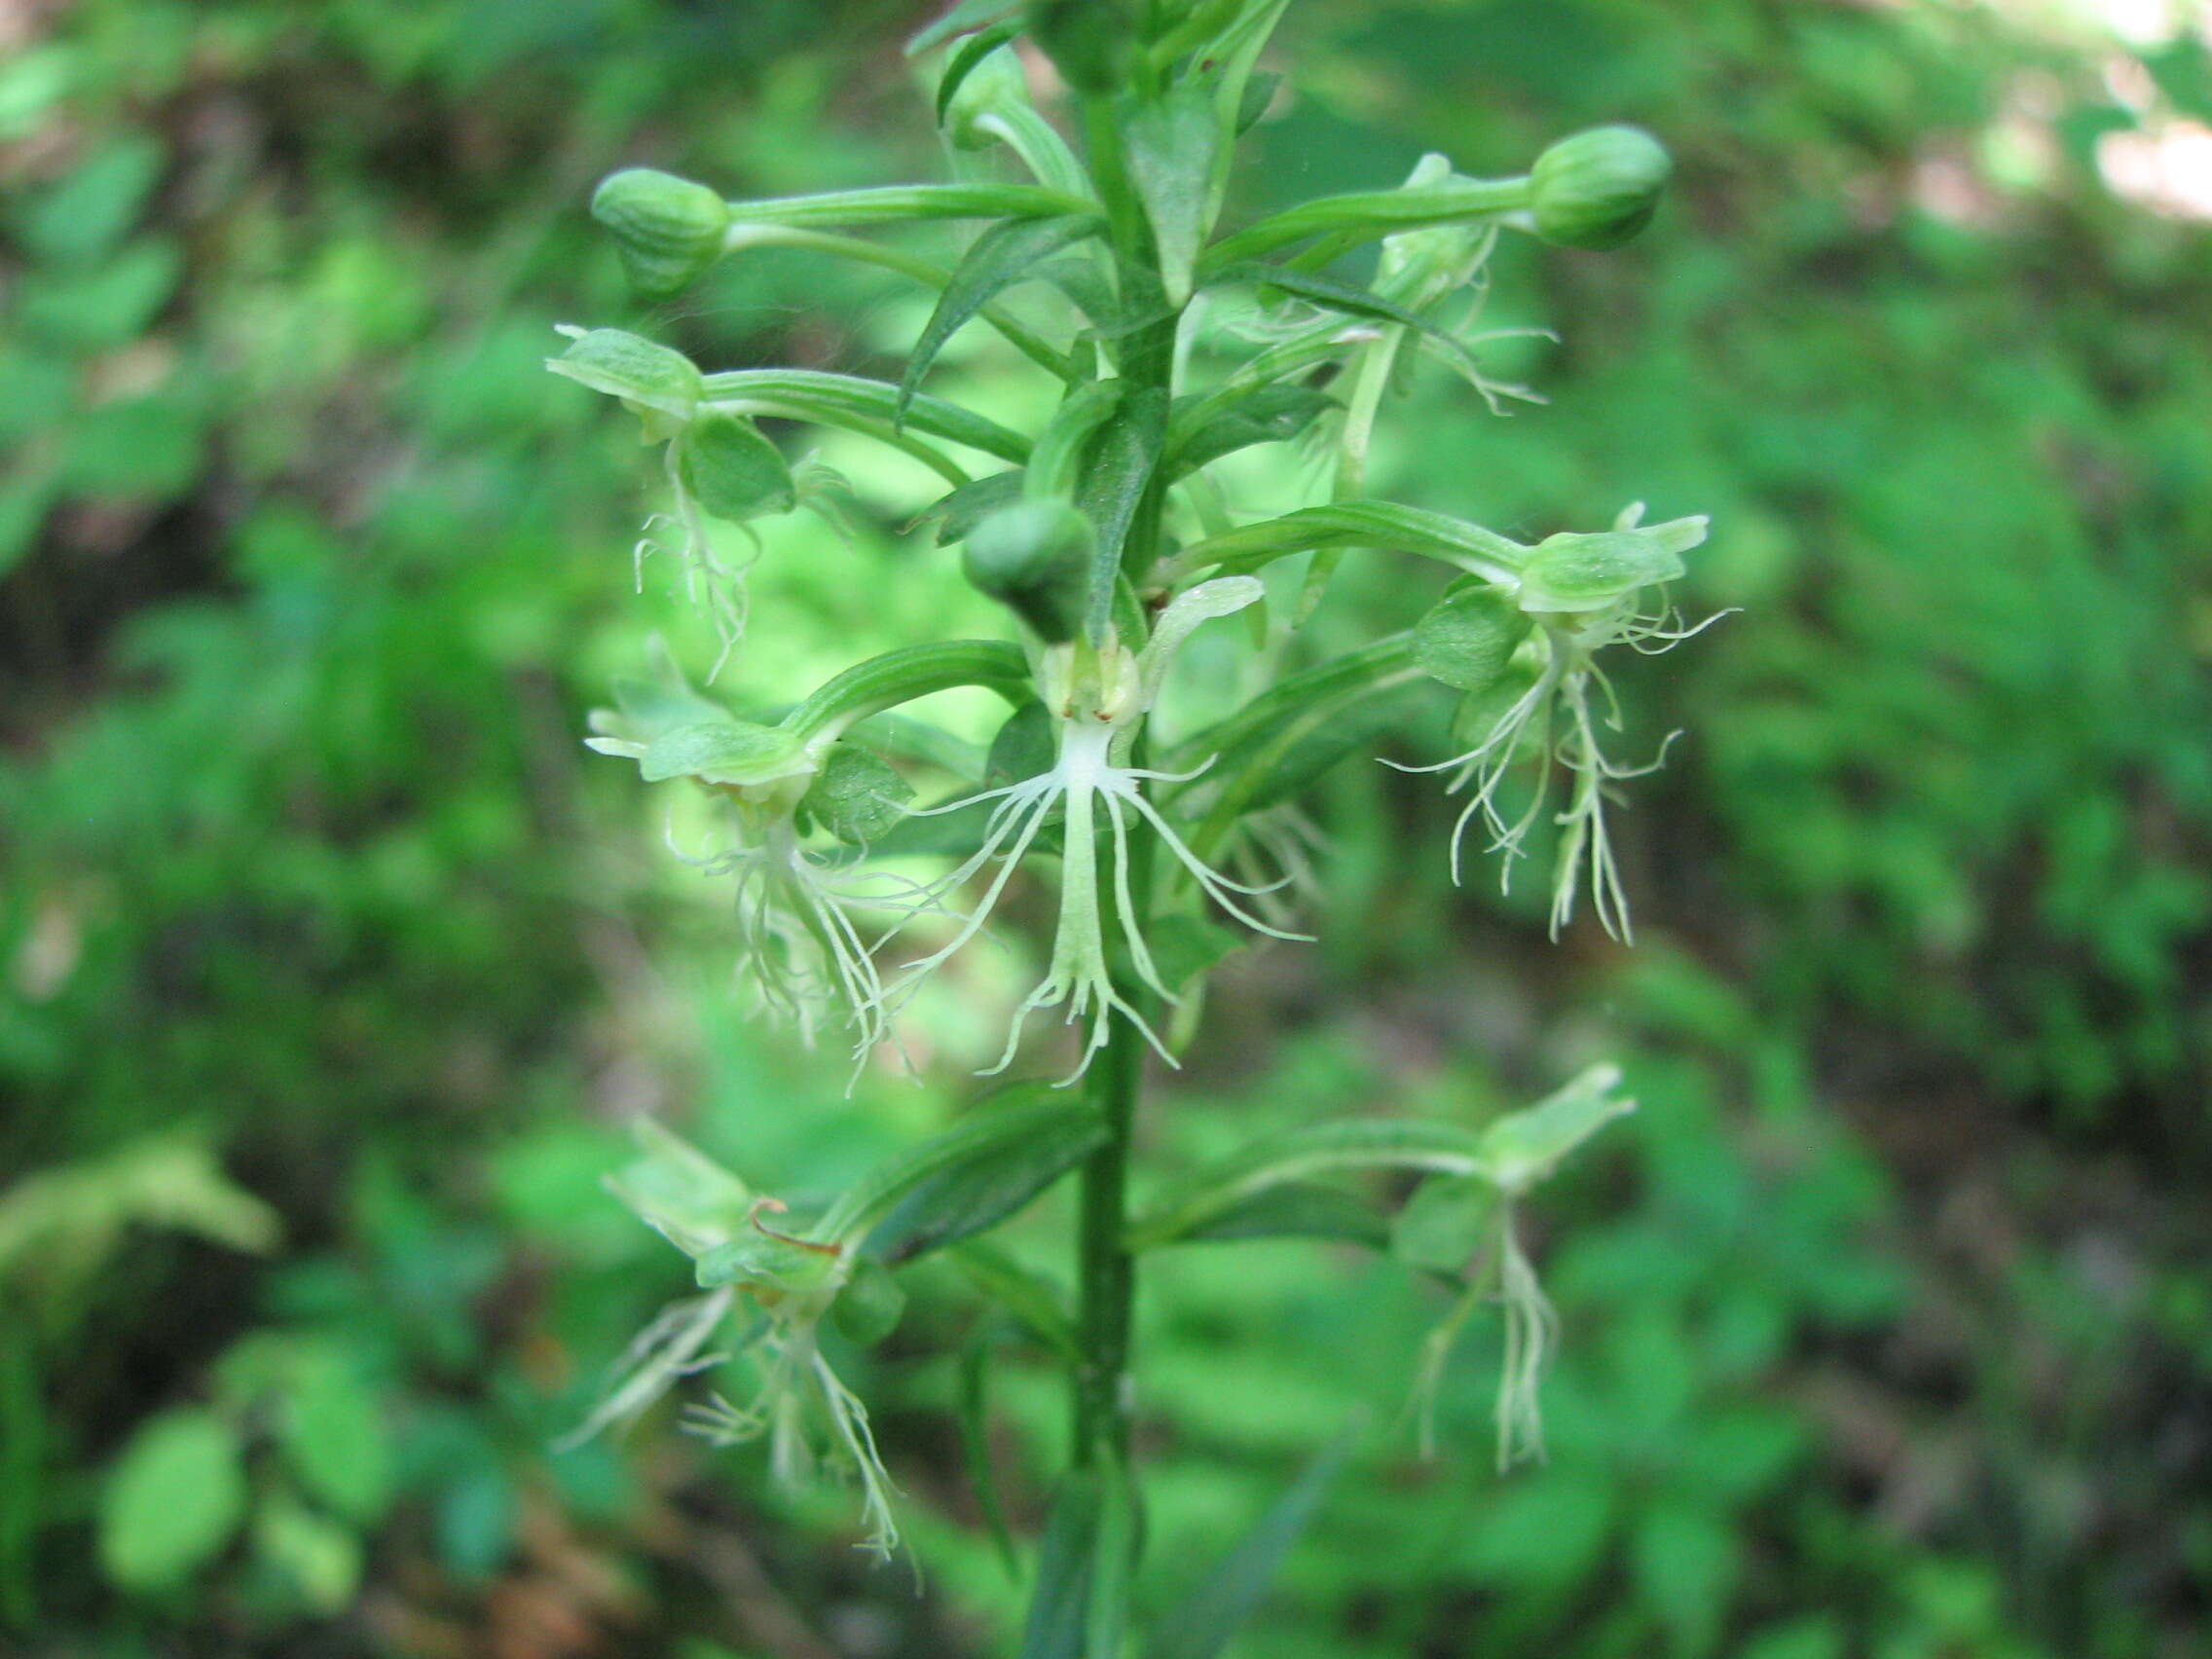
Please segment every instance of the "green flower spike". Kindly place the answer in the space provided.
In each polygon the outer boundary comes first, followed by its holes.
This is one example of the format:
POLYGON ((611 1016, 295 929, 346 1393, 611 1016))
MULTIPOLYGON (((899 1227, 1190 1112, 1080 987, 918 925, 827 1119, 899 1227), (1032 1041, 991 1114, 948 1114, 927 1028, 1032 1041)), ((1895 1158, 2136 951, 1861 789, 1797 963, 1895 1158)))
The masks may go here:
POLYGON ((870 1281, 854 1236, 818 1239, 769 1227, 761 1216, 785 1212, 782 1201, 754 1194, 743 1181, 669 1131, 642 1120, 637 1128, 645 1155, 606 1183, 614 1196, 693 1260, 702 1296, 673 1304, 633 1343, 605 1397, 564 1445, 633 1420, 682 1378, 725 1364, 742 1370, 749 1384, 739 1405, 720 1392, 686 1410, 686 1426, 719 1446, 768 1439, 773 1471, 784 1481, 804 1481, 826 1465, 841 1470, 861 1486, 867 1548, 886 1558, 897 1548, 898 1530, 889 1505, 895 1490, 875 1446, 866 1406, 839 1379, 819 1347, 819 1328, 847 1296, 862 1297, 870 1281), (733 1346, 709 1352, 708 1346, 726 1325, 735 1326, 733 1346))
POLYGON ((1707 521, 1702 515, 1640 529, 1641 502, 1629 507, 1609 533, 1554 535, 1532 550, 1514 592, 1457 583, 1420 627, 1420 645, 1428 673, 1469 693, 1459 724, 1480 733, 1472 748, 1447 761, 1400 770, 1453 773, 1450 792, 1469 791, 1451 841, 1453 878, 1458 882, 1465 832, 1479 815, 1492 835, 1490 850, 1502 853, 1501 888, 1507 888, 1528 835, 1549 804, 1555 768, 1570 778, 1566 804, 1553 815, 1562 831, 1555 862, 1551 928, 1554 939, 1571 919, 1583 886, 1604 928, 1624 941, 1633 938, 1627 896, 1607 830, 1604 809, 1615 784, 1656 770, 1666 751, 1645 765, 1624 765, 1605 755, 1599 728, 1621 729, 1618 706, 1597 653, 1615 643, 1651 655, 1701 631, 1725 611, 1690 627, 1653 592, 1683 572, 1680 555, 1704 541, 1707 521), (1533 760, 1538 778, 1523 811, 1509 819, 1500 801, 1501 789, 1517 760, 1533 760), (1479 663, 1482 671, 1456 679, 1447 666, 1479 663), (1507 630, 1507 598, 1519 616, 1507 630), (1594 693, 1603 699, 1604 715, 1593 710, 1594 693))
POLYGON ((1234 576, 1203 583, 1179 595, 1161 616, 1150 641, 1139 652, 1126 649, 1111 635, 1096 645, 1082 637, 1045 649, 1037 686, 1056 727, 1056 762, 1051 770, 1017 784, 971 796, 933 811, 947 811, 995 799, 980 849, 932 890, 946 893, 995 866, 983 895, 943 947, 906 966, 891 991, 894 1008, 981 931, 1021 861, 1055 811, 1064 811, 1063 869, 1058 926, 1047 974, 1015 1010, 1005 1050, 990 1074, 1010 1065, 1030 1013, 1064 1006, 1068 1022, 1089 1021, 1079 1062, 1062 1085, 1075 1083, 1108 1038, 1111 1013, 1121 1011, 1170 1065, 1176 1063, 1166 1046, 1116 987, 1109 971, 1106 910, 1110 908, 1138 978, 1170 1005, 1178 999, 1163 980, 1139 925, 1129 857, 1131 818, 1142 819, 1213 902, 1257 932, 1296 940, 1240 903, 1270 890, 1235 881, 1203 864, 1139 787, 1145 781, 1180 783, 1198 773, 1166 774, 1125 764, 1138 726, 1152 708, 1173 654, 1201 622, 1241 609, 1264 595, 1258 578, 1234 576), (1101 903, 1100 853, 1110 854, 1110 888, 1101 903))

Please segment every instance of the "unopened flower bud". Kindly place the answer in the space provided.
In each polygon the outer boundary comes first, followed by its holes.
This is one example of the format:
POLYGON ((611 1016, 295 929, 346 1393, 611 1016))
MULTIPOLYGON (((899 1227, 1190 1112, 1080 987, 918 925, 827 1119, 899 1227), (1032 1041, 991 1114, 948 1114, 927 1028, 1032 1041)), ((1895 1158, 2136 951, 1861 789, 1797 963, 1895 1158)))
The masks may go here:
POLYGON ((1012 608, 1047 644, 1062 644, 1074 638, 1086 615, 1095 536, 1089 521, 1069 502, 1054 498, 1025 500, 996 511, 977 523, 966 538, 963 570, 976 588, 1012 608))
POLYGON ((620 259, 634 287, 645 298, 662 298, 677 292, 698 276, 719 256, 732 213, 726 201, 711 188, 653 169, 632 168, 611 173, 598 188, 592 202, 592 214, 612 233, 620 259))
POLYGON ((1530 172, 1530 203, 1537 233, 1551 242, 1577 247, 1608 250, 1634 238, 1651 218, 1671 172, 1672 163, 1664 147, 1646 131, 1630 126, 1608 126, 1580 132, 1555 143, 1539 156, 1530 172))

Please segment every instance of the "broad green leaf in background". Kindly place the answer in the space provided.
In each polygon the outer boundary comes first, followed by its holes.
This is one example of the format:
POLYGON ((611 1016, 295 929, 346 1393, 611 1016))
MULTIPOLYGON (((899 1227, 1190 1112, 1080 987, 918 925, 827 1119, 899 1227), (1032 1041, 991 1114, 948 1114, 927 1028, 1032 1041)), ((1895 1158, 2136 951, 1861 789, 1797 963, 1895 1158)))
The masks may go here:
POLYGON ((143 1422, 126 1446, 106 1484, 99 1510, 98 1546, 101 1565, 113 1581, 128 1590, 155 1593, 178 1586, 224 1548, 241 1518, 246 1493, 240 1449, 233 1429, 212 1412, 183 1406, 157 1415, 143 1422))
POLYGON ((337 1353, 310 1352, 297 1367, 277 1419, 277 1431, 288 1460, 308 1493, 350 1521, 365 1525, 380 1516, 391 1491, 392 1467, 387 1433, 376 1396, 337 1353))

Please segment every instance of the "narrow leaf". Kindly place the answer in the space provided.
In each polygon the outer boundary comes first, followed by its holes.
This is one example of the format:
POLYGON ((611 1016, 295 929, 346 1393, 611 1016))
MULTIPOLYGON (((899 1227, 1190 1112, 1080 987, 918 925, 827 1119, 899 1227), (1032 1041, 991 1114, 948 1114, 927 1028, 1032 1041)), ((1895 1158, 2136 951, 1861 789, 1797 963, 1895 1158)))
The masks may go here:
POLYGON ((965 1460, 977 1507, 987 1531, 1010 1576, 1018 1574, 1018 1558, 1006 1514, 989 1441, 988 1382, 993 1346, 988 1331, 978 1328, 964 1345, 958 1368, 958 1418, 965 1460))
POLYGON ((1089 1611, 1094 1586, 1103 1496, 1101 1483, 1093 1472, 1079 1469, 1068 1474, 1049 1510, 1040 1547, 1030 1606, 1019 1652, 1021 1659, 1085 1659, 1089 1611))
POLYGON ((1129 529, 1159 461, 1165 438, 1168 403, 1165 391, 1151 389, 1124 398, 1118 413, 1093 441, 1078 489, 1078 503, 1092 523, 1099 538, 1088 606, 1088 622, 1094 632, 1102 629, 1112 617, 1116 585, 1129 539, 1129 529))
POLYGON ((1349 1453, 1356 1435, 1356 1425, 1342 1432, 1314 1458, 1238 1544, 1182 1604, 1161 1619, 1146 1651, 1146 1659, 1215 1659, 1258 1608, 1289 1550, 1306 1528, 1349 1453))
POLYGON ((998 1092, 952 1128, 886 1161, 841 1197, 814 1231, 826 1242, 866 1236, 872 1253, 900 1260, 986 1229, 1026 1202, 1097 1144, 1105 1130, 1092 1106, 1040 1084, 1018 1084, 998 1092))
POLYGON ((1151 224, 1167 304, 1179 309, 1191 296, 1197 259, 1211 224, 1210 185, 1221 133, 1210 88, 1188 81, 1160 97, 1124 109, 1122 122, 1128 171, 1151 224))
POLYGON ((1020 11, 1020 0, 961 0, 944 14, 910 37, 903 48, 907 56, 918 55, 961 34, 986 27, 1020 11))
POLYGON ((937 90, 935 112, 938 125, 943 126, 954 97, 971 73, 992 53, 1019 33, 1018 22, 1004 22, 994 24, 966 40, 947 64, 937 90))
POLYGON ((991 1244, 972 1238, 950 1249, 948 1258, 993 1305, 1016 1322, 1029 1336, 1071 1363, 1079 1357, 1078 1342, 1065 1292, 1056 1282, 991 1244))
POLYGON ((924 376, 950 336, 1006 288, 1039 275, 1038 267, 1071 244, 1096 232, 1102 222, 1092 214, 1066 214, 1048 218, 1014 220, 992 225, 977 238, 954 271, 910 355, 900 386, 894 423, 902 424, 924 376))
POLYGON ((1357 317, 1393 323, 1428 338, 1465 371, 1481 376, 1472 352, 1456 337, 1411 311, 1361 285, 1281 266, 1248 262, 1226 267, 1209 277, 1207 286, 1243 282, 1279 290, 1331 311, 1357 317))
POLYGON ((1297 437, 1326 411, 1339 407, 1338 400, 1315 387, 1290 384, 1264 384, 1255 386, 1197 427, 1179 429, 1172 421, 1166 451, 1166 467, 1169 478, 1180 478, 1231 453, 1263 443, 1287 442, 1297 437))
POLYGON ((964 539, 977 522, 1022 498, 1025 469, 1015 468, 977 479, 947 494, 917 518, 916 524, 937 520, 936 546, 952 545, 964 539))

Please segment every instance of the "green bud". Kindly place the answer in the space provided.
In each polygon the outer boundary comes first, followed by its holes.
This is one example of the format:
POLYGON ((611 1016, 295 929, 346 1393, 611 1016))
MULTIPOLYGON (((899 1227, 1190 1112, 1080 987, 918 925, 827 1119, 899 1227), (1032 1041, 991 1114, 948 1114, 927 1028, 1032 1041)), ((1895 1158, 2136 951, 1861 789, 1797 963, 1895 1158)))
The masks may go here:
POLYGON ((1577 247, 1608 250, 1634 238, 1651 218, 1671 172, 1671 161, 1664 147, 1646 131, 1630 126, 1608 126, 1574 134, 1552 145, 1539 156, 1530 175, 1531 206, 1537 233, 1551 242, 1577 247))
POLYGON ((1519 605, 1524 611, 1581 612, 1600 610, 1644 587, 1675 580, 1685 572, 1680 554, 1703 542, 1707 520, 1699 515, 1655 526, 1590 534, 1563 533, 1540 541, 1523 571, 1519 605))
POLYGON ((710 412, 693 419, 678 441, 678 464, 684 487, 706 511, 729 522, 742 523, 756 517, 792 511, 796 499, 792 473, 780 450, 748 418, 710 412))
POLYGON ((1026 28, 1071 89, 1088 94, 1102 94, 1120 90, 1126 84, 1125 61, 1135 37, 1127 0, 1026 0, 1026 28))
POLYGON ((635 289, 645 298, 663 298, 686 286, 719 257, 732 214, 728 203, 711 188, 653 169, 632 168, 611 173, 598 188, 591 203, 592 214, 612 233, 620 259, 635 289))
POLYGON ((661 438, 673 435, 674 428, 692 420, 704 395, 704 381, 696 366, 681 353, 637 335, 614 329, 597 329, 586 332, 571 330, 571 346, 558 357, 546 360, 548 370, 618 398, 647 421, 648 436, 661 438))
POLYGON ((1095 537, 1090 522, 1070 503, 1053 498, 1021 501, 986 516, 968 534, 962 564, 968 579, 980 591, 1012 608, 1047 644, 1062 644, 1074 638, 1083 621, 1088 603, 1095 537))
POLYGON ((1436 606, 1416 625, 1415 661, 1423 673, 1449 686, 1471 693, 1486 689, 1504 677, 1516 649, 1532 626, 1508 591, 1480 577, 1466 577, 1454 582, 1436 606))

